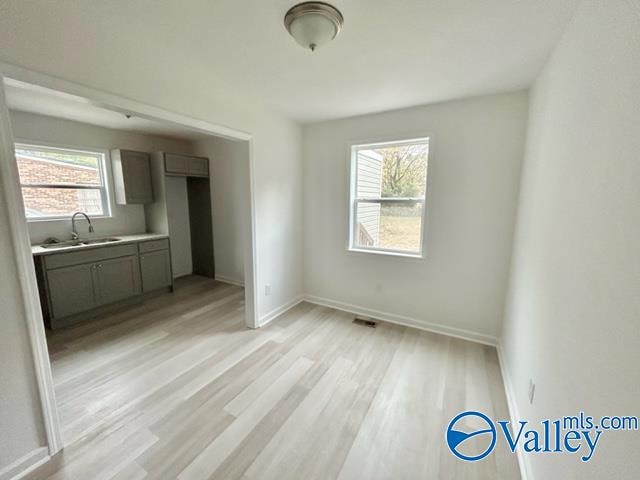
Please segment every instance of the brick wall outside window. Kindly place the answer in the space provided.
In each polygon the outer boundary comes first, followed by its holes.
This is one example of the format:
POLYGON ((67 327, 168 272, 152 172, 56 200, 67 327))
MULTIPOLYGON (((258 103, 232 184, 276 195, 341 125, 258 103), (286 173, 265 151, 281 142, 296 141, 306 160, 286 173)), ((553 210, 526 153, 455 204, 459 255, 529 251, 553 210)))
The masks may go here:
POLYGON ((23 198, 28 217, 36 217, 41 215, 54 216, 67 215, 77 211, 83 211, 91 215, 103 215, 100 185, 100 171, 96 168, 90 168, 18 155, 16 156, 22 188, 23 198), (95 185, 97 189, 39 188, 27 187, 30 184, 68 184, 95 185))

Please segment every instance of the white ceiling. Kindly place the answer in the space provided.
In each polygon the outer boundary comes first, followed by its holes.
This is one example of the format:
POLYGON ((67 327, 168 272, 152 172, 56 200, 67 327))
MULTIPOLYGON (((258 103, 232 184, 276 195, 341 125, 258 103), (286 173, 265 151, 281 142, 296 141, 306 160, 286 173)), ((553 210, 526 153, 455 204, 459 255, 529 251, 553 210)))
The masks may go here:
POLYGON ((173 138, 193 140, 206 137, 206 135, 183 126, 140 117, 136 115, 131 116, 128 112, 115 111, 95 105, 86 99, 41 87, 28 84, 5 78, 5 91, 7 104, 11 110, 26 112, 49 116, 120 130, 131 131, 173 138), (128 113, 131 118, 126 118, 128 113))
POLYGON ((313 53, 300 48, 285 31, 282 21, 286 10, 297 2, 289 0, 165 0, 113 0, 98 2, 7 1, 0 22, 13 43, 34 52, 53 50, 61 53, 60 62, 72 62, 76 69, 80 64, 106 75, 136 76, 147 81, 150 88, 161 91, 172 78, 174 86, 187 79, 214 92, 246 103, 242 108, 250 108, 255 101, 299 121, 309 122, 529 87, 561 35, 580 0, 331 0, 345 15, 344 29, 337 39, 313 53))

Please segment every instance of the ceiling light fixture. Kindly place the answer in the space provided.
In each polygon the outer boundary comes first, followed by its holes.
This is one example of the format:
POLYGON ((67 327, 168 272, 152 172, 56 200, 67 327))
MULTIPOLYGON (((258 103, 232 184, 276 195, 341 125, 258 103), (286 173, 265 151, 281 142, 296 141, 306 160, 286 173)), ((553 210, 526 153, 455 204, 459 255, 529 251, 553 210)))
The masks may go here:
POLYGON ((343 25, 344 21, 343 17, 340 11, 328 3, 310 1, 298 4, 289 9, 286 14, 284 20, 285 27, 298 44, 313 51, 324 44, 334 39, 339 33, 343 25))

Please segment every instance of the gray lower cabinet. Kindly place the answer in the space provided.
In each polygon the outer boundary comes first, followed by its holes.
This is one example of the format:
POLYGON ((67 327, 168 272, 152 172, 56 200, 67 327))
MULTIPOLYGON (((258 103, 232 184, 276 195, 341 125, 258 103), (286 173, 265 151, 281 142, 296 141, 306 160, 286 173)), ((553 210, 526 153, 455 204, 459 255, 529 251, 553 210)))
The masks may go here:
POLYGON ((168 287, 172 285, 172 281, 171 262, 169 250, 160 250, 140 254, 140 266, 142 278, 142 288, 145 293, 168 287))
POLYGON ((132 298, 141 294, 141 286, 139 264, 137 255, 102 260, 96 263, 82 264, 58 268, 46 271, 51 318, 51 323, 54 327, 63 324, 60 320, 103 306, 132 298))
POLYGON ((57 319, 69 316, 95 308, 98 304, 96 293, 94 286, 94 264, 84 264, 60 268, 47 271, 48 292, 51 308, 51 314, 53 318, 57 319))
POLYGON ((129 298, 141 294, 139 269, 137 256, 127 256, 103 261, 95 265, 96 278, 97 282, 98 301, 100 305, 105 305, 129 298))
POLYGON ((173 286, 170 251, 168 237, 140 242, 57 253, 36 257, 36 269, 44 318, 48 325, 55 328, 79 322, 84 319, 143 299, 143 293, 173 286))

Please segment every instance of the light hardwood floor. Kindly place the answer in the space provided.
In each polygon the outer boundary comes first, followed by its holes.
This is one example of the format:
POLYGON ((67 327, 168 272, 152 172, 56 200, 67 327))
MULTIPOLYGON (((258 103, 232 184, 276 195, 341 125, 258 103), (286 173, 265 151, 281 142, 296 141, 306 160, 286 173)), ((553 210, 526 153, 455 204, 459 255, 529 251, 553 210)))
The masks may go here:
POLYGON ((261 330, 247 330, 243 324, 243 289, 202 278, 190 277, 180 282, 175 293, 162 295, 127 311, 48 335, 55 383, 66 449, 26 478, 101 480, 150 479, 260 479, 519 479, 516 458, 501 445, 482 462, 467 463, 454 458, 445 445, 444 432, 452 416, 471 407, 495 418, 509 418, 495 348, 381 322, 375 329, 354 325, 350 314, 304 303, 297 306, 261 330))

